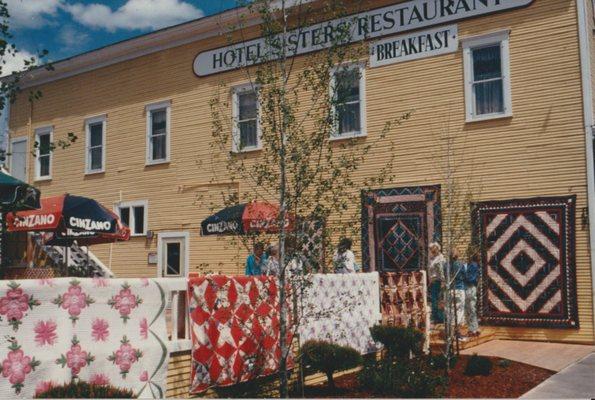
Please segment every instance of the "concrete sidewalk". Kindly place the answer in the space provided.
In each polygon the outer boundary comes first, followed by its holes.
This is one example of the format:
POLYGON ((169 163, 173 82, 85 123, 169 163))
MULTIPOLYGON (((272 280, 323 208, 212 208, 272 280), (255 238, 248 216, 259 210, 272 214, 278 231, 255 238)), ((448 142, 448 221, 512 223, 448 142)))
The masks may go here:
MULTIPOLYGON (((475 347, 461 351, 461 353, 470 355, 476 353, 479 355, 498 357, 535 366, 553 371, 558 372, 582 359, 591 353, 595 351, 595 346, 555 343, 503 340, 494 340, 475 347)), ((595 377, 595 371, 592 371, 591 380, 595 377)))
POLYGON ((595 398, 595 353, 591 353, 582 359, 559 372, 543 382, 522 396, 521 398, 535 399, 536 398, 561 398, 565 399, 584 398, 595 398))

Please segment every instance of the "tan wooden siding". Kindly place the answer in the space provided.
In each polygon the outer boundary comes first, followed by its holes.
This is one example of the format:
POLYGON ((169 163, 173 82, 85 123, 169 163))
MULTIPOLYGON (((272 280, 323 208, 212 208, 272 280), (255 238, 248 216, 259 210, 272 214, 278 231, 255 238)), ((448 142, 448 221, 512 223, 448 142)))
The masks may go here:
MULTIPOLYGON (((579 342, 593 342, 593 303, 589 254, 588 229, 582 225, 581 214, 587 206, 585 146, 583 126, 576 4, 574 0, 538 0, 527 8, 459 22, 459 33, 462 38, 510 28, 510 58, 513 118, 465 124, 462 52, 366 70, 366 116, 369 140, 374 142, 387 119, 414 109, 413 118, 390 133, 396 144, 395 180, 386 186, 395 187, 444 183, 437 169, 439 134, 445 126, 456 138, 456 151, 466 156, 459 175, 472 177, 481 200, 491 200, 577 194, 576 251, 580 330, 521 329, 498 328, 498 337, 579 342)), ((224 156, 212 153, 211 114, 208 101, 216 95, 219 83, 234 84, 246 82, 240 70, 201 79, 193 75, 191 66, 194 57, 200 50, 224 45, 224 37, 178 47, 41 86, 43 97, 31 110, 24 97, 12 108, 11 121, 12 136, 31 135, 34 127, 54 125, 54 140, 65 138, 68 132, 75 132, 80 138, 71 148, 54 152, 53 181, 37 184, 45 196, 68 192, 90 196, 109 206, 119 201, 149 200, 149 231, 190 231, 190 269, 196 271, 221 271, 227 273, 241 273, 246 251, 230 245, 228 241, 199 235, 199 221, 210 213, 207 198, 214 198, 227 183, 224 156), (145 166, 145 105, 161 100, 171 100, 171 162, 165 165, 145 166), (84 118, 107 113, 107 150, 105 174, 84 175, 84 118)), ((147 252, 156 251, 156 237, 150 242, 143 237, 113 245, 94 246, 93 251, 119 276, 157 276, 156 266, 147 264, 147 252)), ((379 142, 354 179, 361 181, 386 163, 388 147, 386 142, 379 142)), ((245 194, 253 190, 250 182, 239 182, 239 192, 245 194)))

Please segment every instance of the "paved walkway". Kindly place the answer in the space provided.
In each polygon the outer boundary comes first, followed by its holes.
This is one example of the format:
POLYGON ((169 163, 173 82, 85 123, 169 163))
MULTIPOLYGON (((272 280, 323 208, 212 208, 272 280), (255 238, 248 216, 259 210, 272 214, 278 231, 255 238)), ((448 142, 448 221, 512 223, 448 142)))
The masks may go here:
MULTIPOLYGON (((461 351, 462 354, 472 354, 476 353, 480 355, 499 357, 539 367, 557 372, 585 357, 595 351, 595 346, 554 343, 521 341, 501 340, 494 340, 475 347, 461 351)), ((594 380, 595 370, 591 371, 591 380, 594 380)))
POLYGON ((531 399, 540 398, 559 398, 563 399, 586 398, 595 398, 595 353, 591 353, 582 359, 559 372, 525 394, 520 398, 527 398, 531 399))

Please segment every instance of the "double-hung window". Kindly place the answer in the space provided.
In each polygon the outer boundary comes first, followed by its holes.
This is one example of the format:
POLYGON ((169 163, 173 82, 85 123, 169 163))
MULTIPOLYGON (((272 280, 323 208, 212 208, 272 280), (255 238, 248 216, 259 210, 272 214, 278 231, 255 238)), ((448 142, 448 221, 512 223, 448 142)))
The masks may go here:
POLYGON ((146 235, 148 218, 148 202, 144 199, 143 201, 123 202, 119 203, 116 207, 116 211, 122 222, 130 228, 131 232, 131 236, 142 236, 146 235))
POLYGON ((86 145, 86 174, 105 172, 105 149, 106 127, 106 116, 99 116, 101 117, 90 118, 85 121, 86 145))
POLYGON ((36 152, 35 175, 35 180, 46 180, 51 179, 52 165, 52 151, 53 127, 43 127, 35 130, 36 152))
POLYGON ((249 84, 234 88, 232 93, 233 99, 233 125, 232 150, 236 152, 243 152, 261 149, 260 137, 259 114, 259 101, 257 88, 249 84))
POLYGON ((146 164, 156 164, 169 162, 170 158, 170 125, 171 105, 169 101, 148 105, 146 108, 147 122, 147 145, 146 164))
POLYGON ((467 122, 512 116, 509 57, 509 32, 505 31, 478 37, 470 38, 463 41, 465 80, 466 114, 467 122))
POLYGON ((365 136, 365 78, 364 74, 365 70, 363 64, 355 64, 341 65, 333 69, 331 79, 331 97, 332 113, 335 127, 332 139, 337 139, 361 136, 365 136))

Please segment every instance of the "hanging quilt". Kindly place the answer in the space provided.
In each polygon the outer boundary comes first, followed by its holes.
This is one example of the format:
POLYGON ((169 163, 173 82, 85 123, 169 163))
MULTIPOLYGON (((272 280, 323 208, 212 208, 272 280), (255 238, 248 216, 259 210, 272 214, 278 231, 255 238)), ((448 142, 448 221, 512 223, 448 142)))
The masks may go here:
POLYGON ((371 273, 343 274, 315 274, 307 277, 307 283, 303 285, 304 289, 300 322, 299 328, 300 342, 304 343, 309 340, 321 340, 351 347, 363 354, 373 352, 379 349, 370 335, 370 328, 381 320, 380 309, 379 282, 379 276, 377 272, 371 273))
MULTIPOLYGON (((259 277, 210 275, 190 278, 189 282, 188 299, 192 337, 192 363, 190 393, 194 394, 202 392, 211 387, 231 385, 278 372, 281 350, 279 340, 279 304, 277 279, 273 277, 257 276, 259 277)), ((293 361, 288 358, 288 365, 293 361)))
POLYGON ((420 186, 375 190, 362 193, 362 256, 364 271, 395 272, 419 271, 427 266, 428 245, 434 241, 440 241, 441 235, 441 221, 440 186, 420 186))
POLYGON ((163 280, 153 279, 84 279, 61 278, 37 280, 0 281, 0 330, 4 333, 0 338, 0 393, 9 398, 31 398, 53 386, 68 383, 75 377, 86 382, 129 389, 138 397, 165 398, 168 357, 167 338, 164 312, 166 303, 163 280))
POLYGON ((427 289, 425 271, 405 273, 384 273, 380 275, 381 287, 381 298, 382 320, 383 324, 397 326, 408 327, 412 327, 425 332, 427 325, 428 310, 427 301, 427 289))
POLYGON ((479 299, 479 310, 482 321, 487 324, 511 326, 530 326, 554 328, 578 328, 575 262, 575 196, 477 203, 474 207, 474 239, 481 248, 483 268, 479 299))

